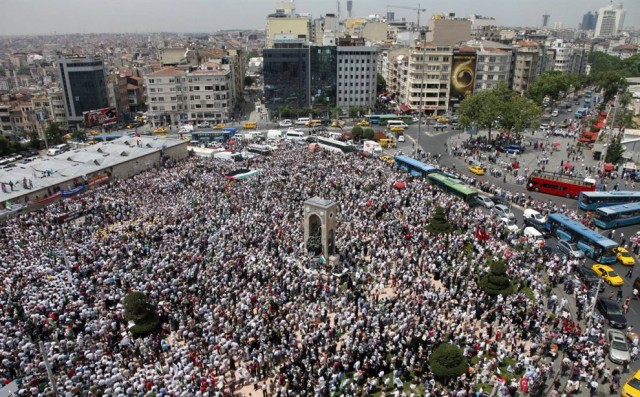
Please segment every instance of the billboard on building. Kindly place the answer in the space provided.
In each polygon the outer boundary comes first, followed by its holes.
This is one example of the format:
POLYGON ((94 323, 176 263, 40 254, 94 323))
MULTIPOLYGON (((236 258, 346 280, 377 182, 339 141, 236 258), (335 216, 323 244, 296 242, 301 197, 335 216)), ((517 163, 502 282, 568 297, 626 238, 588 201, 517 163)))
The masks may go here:
POLYGON ((476 68, 476 53, 454 53, 452 60, 452 64, 450 86, 450 102, 454 105, 459 104, 464 98, 473 94, 473 89, 475 84, 476 68))
POLYGON ((84 120, 86 128, 91 128, 97 126, 102 126, 108 124, 117 123, 117 112, 115 107, 111 106, 106 108, 84 112, 83 113, 84 120))

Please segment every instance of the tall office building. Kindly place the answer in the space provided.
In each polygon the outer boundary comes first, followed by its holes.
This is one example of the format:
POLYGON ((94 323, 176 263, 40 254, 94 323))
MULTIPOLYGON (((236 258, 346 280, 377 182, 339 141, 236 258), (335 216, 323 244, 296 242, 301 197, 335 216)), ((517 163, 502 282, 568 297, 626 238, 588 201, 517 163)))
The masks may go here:
POLYGON ((594 30, 596 25, 596 23, 597 13, 593 13, 590 11, 584 15, 580 27, 583 30, 594 30))
POLYGON ((102 58, 98 56, 88 57, 73 56, 71 57, 58 57, 58 71, 60 80, 64 94, 64 102, 68 121, 70 125, 76 125, 83 122, 83 112, 109 107, 105 72, 102 58))
POLYGON ((594 37, 615 37, 623 27, 626 12, 622 8, 622 3, 614 7, 611 3, 607 6, 599 9, 595 28, 594 37))
POLYGON ((547 27, 550 19, 550 15, 549 14, 545 14, 543 15, 542 16, 542 27, 547 27))

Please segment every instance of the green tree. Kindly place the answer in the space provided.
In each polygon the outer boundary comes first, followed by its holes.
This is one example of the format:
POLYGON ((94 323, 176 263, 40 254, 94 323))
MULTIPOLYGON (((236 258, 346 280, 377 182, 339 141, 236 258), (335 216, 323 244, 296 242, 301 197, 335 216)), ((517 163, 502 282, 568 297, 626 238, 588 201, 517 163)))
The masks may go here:
POLYGON ((372 128, 367 128, 365 129, 364 130, 364 134, 363 134, 365 139, 370 140, 374 138, 375 132, 372 128))
POLYGON ((577 80, 574 75, 562 72, 554 71, 550 71, 537 78, 528 88, 526 95, 537 104, 541 103, 545 97, 548 97, 555 101, 559 99, 561 93, 567 93, 572 86, 576 85, 577 80))
POLYGON ((59 123, 53 122, 47 127, 45 131, 47 138, 48 143, 50 146, 60 144, 64 142, 65 131, 61 129, 59 123))
POLYGON ((434 213, 429 223, 426 227, 426 230, 431 233, 437 235, 450 233, 453 229, 452 225, 448 222, 443 207, 437 206, 434 211, 434 213))
POLYGON ((442 343, 434 349, 429 358, 429 368, 436 379, 444 379, 457 378, 468 371, 468 361, 461 349, 454 345, 449 343, 442 343))
POLYGON ((362 127, 357 125, 356 125, 351 129, 352 138, 354 141, 358 141, 361 140, 364 135, 364 131, 362 127))
POLYGON ((607 72, 591 73, 591 83, 597 87, 597 89, 602 91, 602 102, 607 103, 615 98, 615 96, 626 91, 628 85, 623 72, 617 71, 605 71, 607 72))
POLYGON ((605 157, 605 163, 618 164, 622 160, 623 156, 624 148, 622 144, 621 145, 622 134, 617 134, 613 139, 611 143, 607 149, 605 157))
POLYGON ((538 124, 543 112, 541 107, 536 104, 533 100, 517 95, 509 97, 508 101, 503 108, 504 109, 500 120, 500 127, 506 130, 512 130, 516 132, 522 132, 525 128, 536 127, 538 124))
POLYGON ((3 156, 11 153, 10 142, 4 136, 0 136, 0 155, 2 155, 3 156))
POLYGON ((76 129, 73 133, 72 135, 74 140, 79 141, 77 142, 82 142, 86 141, 87 137, 85 131, 82 129, 76 129))
POLYGON ((479 280, 479 285, 484 292, 491 296, 496 296, 500 294, 504 296, 511 294, 513 291, 513 286, 506 272, 507 268, 503 261, 499 260, 491 263, 489 272, 479 280))
POLYGON ((385 78, 381 75, 383 74, 378 73, 377 75, 376 84, 377 93, 383 93, 385 90, 386 92, 387 84, 385 78))
POLYGON ((144 336, 158 331, 160 327, 160 320, 158 315, 143 292, 135 291, 126 296, 124 299, 124 314, 126 319, 134 322, 135 325, 130 329, 133 336, 144 336))
POLYGON ((251 87, 255 82, 255 81, 254 77, 250 76, 245 76, 244 81, 244 86, 247 87, 251 87))

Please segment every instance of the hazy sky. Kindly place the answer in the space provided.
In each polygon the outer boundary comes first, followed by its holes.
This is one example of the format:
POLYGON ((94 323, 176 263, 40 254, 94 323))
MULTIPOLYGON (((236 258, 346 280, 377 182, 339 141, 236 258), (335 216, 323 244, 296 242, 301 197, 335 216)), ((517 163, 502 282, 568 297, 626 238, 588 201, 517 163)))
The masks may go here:
MULTIPOLYGON (((275 1, 269 0, 0 0, 0 35, 71 33, 90 33, 155 32, 159 31, 180 32, 212 32, 223 29, 248 28, 265 29, 266 15, 275 11, 275 1)), ((478 14, 495 17, 498 24, 512 26, 541 26, 542 14, 551 14, 550 26, 562 21, 564 27, 576 27, 586 12, 595 10, 607 4, 608 0, 425 0, 420 7, 428 9, 421 18, 423 22, 434 13, 452 12, 459 16, 478 14)), ((353 16, 385 15, 387 10, 396 12, 396 20, 404 16, 410 21, 416 21, 415 11, 386 7, 390 4, 407 7, 417 7, 419 1, 375 0, 353 0, 353 16)), ((295 2, 297 13, 309 13, 314 17, 337 12, 337 1, 327 0, 300 0, 295 2)), ((625 26, 640 26, 640 0, 628 0, 623 3, 626 11, 625 26)), ((341 0, 340 4, 342 15, 346 15, 346 0, 341 0)))

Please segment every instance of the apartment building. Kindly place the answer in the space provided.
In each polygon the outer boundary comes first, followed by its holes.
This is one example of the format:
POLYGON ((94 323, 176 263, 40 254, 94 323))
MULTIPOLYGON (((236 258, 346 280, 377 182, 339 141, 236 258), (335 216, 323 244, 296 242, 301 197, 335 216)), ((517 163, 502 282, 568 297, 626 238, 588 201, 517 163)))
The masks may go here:
POLYGON ((419 111, 421 106, 426 115, 436 115, 445 113, 449 106, 449 95, 453 50, 452 46, 443 46, 428 42, 422 42, 412 47, 409 57, 406 86, 400 85, 400 91, 397 96, 404 110, 408 108, 414 111, 419 111))
POLYGON ((547 61, 551 63, 549 69, 556 71, 567 73, 573 73, 573 45, 558 39, 553 41, 549 46, 551 53, 552 58, 547 61))
POLYGON ((5 137, 9 137, 13 132, 11 120, 11 107, 7 105, 0 105, 0 133, 5 137))
POLYGON ((516 43, 513 48, 513 62, 512 85, 512 89, 517 92, 523 94, 528 90, 529 86, 540 74, 540 69, 543 64, 543 56, 541 47, 538 43, 523 40, 516 43))
POLYGON ((512 51, 511 46, 489 41, 480 41, 474 40, 466 43, 465 45, 475 49, 477 56, 475 77, 474 92, 492 89, 497 85, 501 83, 509 84, 512 62, 512 51))
POLYGON ((187 121, 208 121, 215 124, 228 122, 233 116, 235 89, 230 68, 218 63, 208 62, 197 69, 190 71, 173 68, 165 68, 149 74, 145 78, 146 93, 149 107, 148 117, 153 125, 176 126, 187 121))

